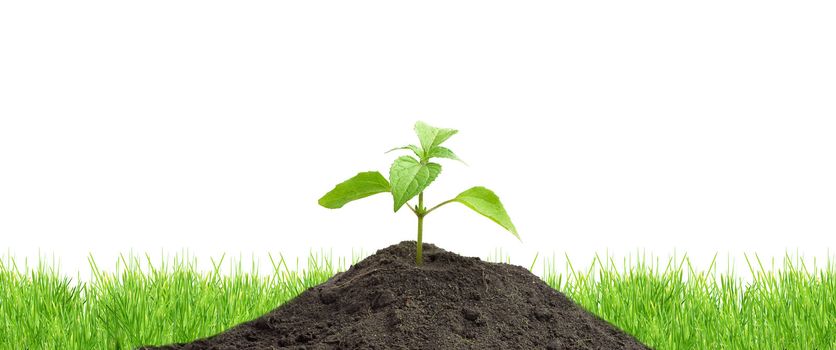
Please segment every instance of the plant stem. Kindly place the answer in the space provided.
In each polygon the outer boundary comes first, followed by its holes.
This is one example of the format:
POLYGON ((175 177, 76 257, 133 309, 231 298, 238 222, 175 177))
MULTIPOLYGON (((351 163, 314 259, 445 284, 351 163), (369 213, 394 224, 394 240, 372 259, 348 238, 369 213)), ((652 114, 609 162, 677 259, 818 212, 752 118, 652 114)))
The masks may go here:
POLYGON ((425 215, 428 214, 434 210, 444 205, 455 201, 455 199, 450 199, 452 200, 449 200, 442 202, 428 210, 424 213, 425 215))
POLYGON ((416 213, 418 220, 416 252, 416 265, 421 266, 423 261, 422 256, 422 242, 423 224, 423 220, 425 213, 425 209, 423 203, 423 192, 419 192, 419 199, 416 211, 416 213))
POLYGON ((406 205, 411 211, 417 215, 418 214, 415 208, 408 203, 406 203, 406 205))

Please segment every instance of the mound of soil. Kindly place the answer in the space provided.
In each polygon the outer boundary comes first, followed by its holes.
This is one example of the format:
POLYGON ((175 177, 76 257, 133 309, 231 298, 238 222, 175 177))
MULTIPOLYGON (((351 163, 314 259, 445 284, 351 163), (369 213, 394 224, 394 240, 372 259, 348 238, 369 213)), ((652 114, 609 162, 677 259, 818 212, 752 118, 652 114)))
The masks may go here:
POLYGON ((631 336, 584 310, 525 269, 514 265, 489 263, 445 251, 431 244, 423 244, 424 264, 420 268, 415 265, 415 241, 406 241, 381 250, 320 285, 303 292, 299 296, 259 318, 236 326, 223 333, 187 344, 175 344, 155 349, 419 349, 649 349, 631 336))

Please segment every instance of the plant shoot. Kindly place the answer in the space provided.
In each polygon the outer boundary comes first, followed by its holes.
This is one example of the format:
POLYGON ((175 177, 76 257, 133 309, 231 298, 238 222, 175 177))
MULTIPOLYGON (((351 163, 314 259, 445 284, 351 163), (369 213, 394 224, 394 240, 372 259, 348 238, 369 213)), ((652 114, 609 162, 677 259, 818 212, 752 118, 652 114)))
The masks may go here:
POLYGON ((519 236, 507 213, 497 195, 486 187, 476 186, 462 192, 454 198, 441 202, 428 209, 424 203, 424 191, 440 174, 442 166, 431 161, 437 158, 443 158, 461 161, 451 150, 440 145, 459 131, 453 129, 437 128, 420 121, 415 124, 414 129, 418 137, 420 145, 413 144, 395 148, 385 153, 400 150, 411 151, 414 155, 401 156, 394 160, 390 168, 388 181, 379 171, 362 172, 338 185, 319 199, 319 205, 332 209, 339 208, 352 201, 380 193, 389 192, 393 199, 393 208, 396 213, 405 205, 417 216, 416 265, 422 265, 423 219, 438 208, 449 203, 458 202, 497 223, 519 239, 519 236), (415 197, 417 197, 417 203, 409 204, 415 197))

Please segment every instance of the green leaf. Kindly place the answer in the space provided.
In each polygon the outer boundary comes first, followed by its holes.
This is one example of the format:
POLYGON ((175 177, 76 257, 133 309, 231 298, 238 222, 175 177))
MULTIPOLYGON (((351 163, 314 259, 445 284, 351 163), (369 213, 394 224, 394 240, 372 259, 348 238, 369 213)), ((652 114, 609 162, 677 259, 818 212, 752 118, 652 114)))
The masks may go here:
POLYGON ((377 171, 360 172, 355 176, 337 185, 329 192, 319 199, 318 203, 322 206, 327 208, 334 209, 339 208, 349 202, 383 192, 390 192, 390 183, 377 171))
POLYGON ((422 159, 424 157, 423 153, 424 154, 423 150, 419 147, 411 144, 407 146, 397 147, 392 149, 384 153, 389 153, 396 150, 412 150, 413 152, 417 157, 422 159))
POLYGON ((420 121, 417 121, 414 127, 416 133, 420 141, 422 148, 425 152, 425 154, 429 154, 434 147, 438 146, 443 142, 458 132, 457 130, 451 129, 437 128, 420 121))
POLYGON ((430 152, 428 158, 444 158, 456 160, 466 164, 464 161, 463 161, 449 149, 441 146, 435 146, 430 152))
POLYGON ((480 214, 490 219, 506 229, 519 239, 520 238, 511 220, 499 199, 495 193, 484 187, 478 186, 469 189, 461 193, 452 200, 463 204, 480 214))
POLYGON ((390 169, 391 190, 394 201, 394 211, 396 212, 408 201, 424 190, 437 177, 441 170, 441 165, 434 163, 429 163, 423 164, 410 156, 401 156, 394 161, 390 169))

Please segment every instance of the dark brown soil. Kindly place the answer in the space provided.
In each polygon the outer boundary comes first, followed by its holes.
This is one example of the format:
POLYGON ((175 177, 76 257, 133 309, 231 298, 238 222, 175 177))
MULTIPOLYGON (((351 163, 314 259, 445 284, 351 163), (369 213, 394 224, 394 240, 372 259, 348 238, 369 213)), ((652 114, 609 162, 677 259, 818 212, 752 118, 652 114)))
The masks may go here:
POLYGON ((584 310, 525 269, 514 265, 489 263, 448 252, 429 244, 424 244, 424 266, 415 266, 415 241, 406 241, 381 250, 324 283, 308 290, 287 303, 259 318, 236 326, 223 333, 187 344, 168 345, 157 349, 423 349, 649 349, 631 336, 584 310))

